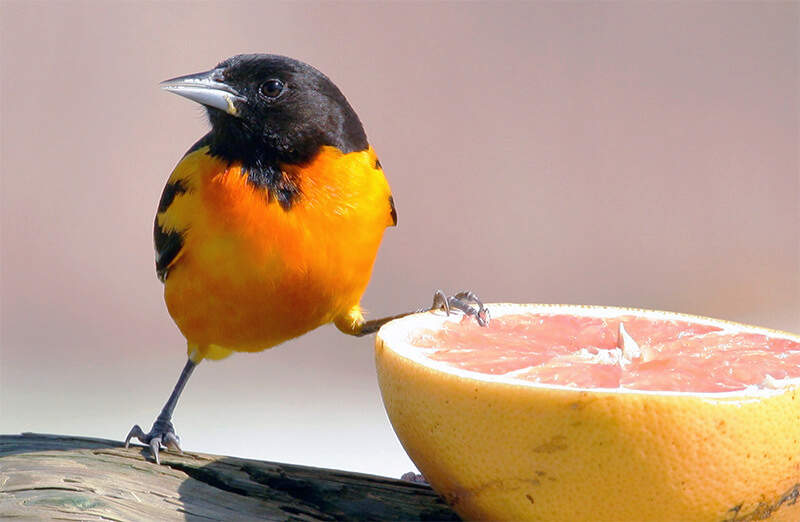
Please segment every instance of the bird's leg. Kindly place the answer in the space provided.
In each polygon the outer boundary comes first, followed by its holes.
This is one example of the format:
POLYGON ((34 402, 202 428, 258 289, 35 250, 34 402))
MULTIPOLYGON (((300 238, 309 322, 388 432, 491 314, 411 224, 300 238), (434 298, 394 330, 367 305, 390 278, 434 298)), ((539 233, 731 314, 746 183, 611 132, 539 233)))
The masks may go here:
POLYGON ((363 322, 354 334, 358 336, 362 336, 374 333, 378 331, 380 327, 392 320, 400 318, 416 313, 433 310, 443 310, 449 315, 451 310, 458 310, 467 315, 474 317, 480 326, 487 326, 490 320, 489 311, 483 304, 476 294, 470 291, 462 291, 452 296, 448 296, 441 290, 437 290, 434 294, 433 303, 430 308, 424 308, 410 312, 404 313, 363 322))
POLYGON ((144 433, 139 425, 134 425, 125 440, 125 447, 127 448, 131 439, 135 437, 140 441, 150 446, 152 453, 157 464, 160 464, 159 455, 159 450, 165 448, 174 449, 182 453, 180 446, 180 439, 176 434, 171 419, 181 393, 197 364, 189 359, 184 367, 180 376, 170 396, 153 425, 149 433, 144 433))

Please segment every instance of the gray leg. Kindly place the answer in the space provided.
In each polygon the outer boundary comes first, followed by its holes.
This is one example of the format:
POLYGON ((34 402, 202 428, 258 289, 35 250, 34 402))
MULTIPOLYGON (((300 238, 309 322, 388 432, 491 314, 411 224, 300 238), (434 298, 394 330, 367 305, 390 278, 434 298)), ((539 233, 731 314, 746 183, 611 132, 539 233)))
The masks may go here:
POLYGON ((168 400, 153 425, 149 433, 144 433, 139 425, 134 425, 125 440, 125 447, 127 448, 131 439, 136 438, 140 441, 150 446, 156 463, 160 465, 159 450, 166 447, 181 452, 180 439, 176 434, 171 419, 172 415, 182 391, 197 364, 188 360, 168 400))

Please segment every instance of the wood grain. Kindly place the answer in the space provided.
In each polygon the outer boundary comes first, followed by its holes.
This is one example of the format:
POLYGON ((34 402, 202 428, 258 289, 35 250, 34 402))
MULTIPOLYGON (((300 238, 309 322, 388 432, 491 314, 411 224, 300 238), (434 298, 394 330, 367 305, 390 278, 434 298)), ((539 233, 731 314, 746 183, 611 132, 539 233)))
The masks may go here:
POLYGON ((44 520, 232 520, 258 519, 303 521, 330 520, 460 520, 428 486, 400 480, 350 472, 195 453, 176 454, 168 451, 161 454, 162 465, 155 465, 142 445, 125 449, 121 442, 101 439, 27 433, 20 435, 0 435, 0 518, 44 520))

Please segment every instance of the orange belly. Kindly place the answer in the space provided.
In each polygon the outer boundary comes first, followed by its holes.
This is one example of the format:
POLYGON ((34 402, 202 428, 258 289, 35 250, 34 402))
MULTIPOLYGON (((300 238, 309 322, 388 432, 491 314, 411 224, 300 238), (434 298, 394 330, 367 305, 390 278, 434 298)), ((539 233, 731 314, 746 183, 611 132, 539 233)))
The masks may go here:
POLYGON ((189 351, 200 351, 193 358, 221 358, 233 351, 261 351, 350 313, 358 304, 367 285, 384 229, 392 224, 389 188, 381 170, 376 169, 373 150, 344 154, 327 146, 308 166, 285 168, 298 183, 301 195, 288 211, 269 198, 268 191, 248 185, 238 165, 230 166, 208 156, 203 149, 191 154, 202 154, 198 161, 187 157, 184 175, 177 168, 171 179, 181 176, 189 190, 176 199, 163 216, 159 215, 159 223, 172 229, 185 231, 183 248, 170 268, 165 284, 165 299, 170 313, 189 343, 189 351))

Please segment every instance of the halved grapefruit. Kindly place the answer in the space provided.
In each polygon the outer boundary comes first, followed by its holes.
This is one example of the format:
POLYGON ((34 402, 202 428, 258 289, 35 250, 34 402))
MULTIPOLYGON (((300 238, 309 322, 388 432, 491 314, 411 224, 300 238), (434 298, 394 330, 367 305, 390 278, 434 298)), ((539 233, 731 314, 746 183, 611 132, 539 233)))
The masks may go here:
POLYGON ((800 520, 800 336, 713 319, 663 312, 604 307, 490 304, 492 320, 487 329, 459 316, 426 312, 394 321, 381 328, 376 340, 376 364, 385 407, 401 443, 425 477, 462 517, 469 519, 572 521, 647 521, 800 520))

